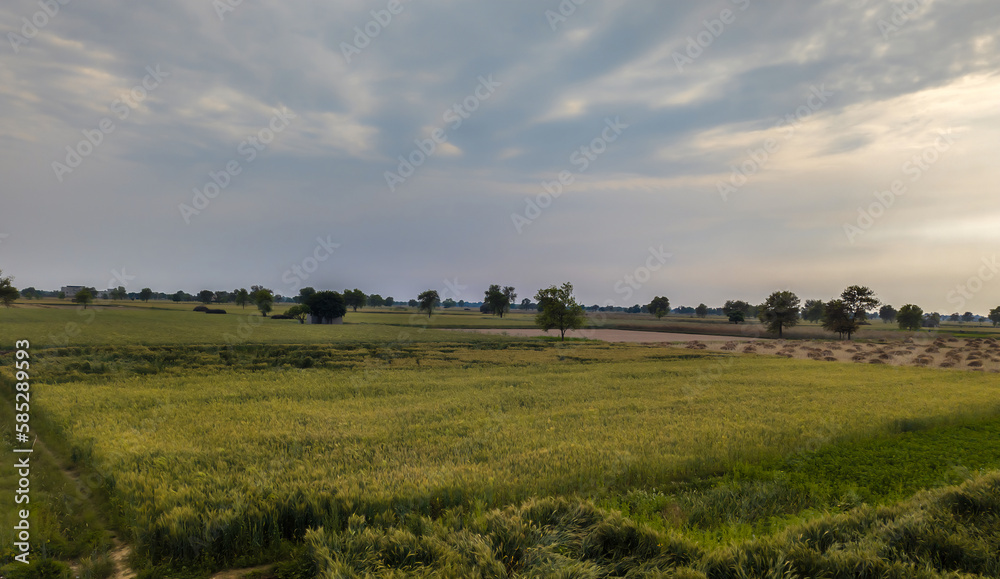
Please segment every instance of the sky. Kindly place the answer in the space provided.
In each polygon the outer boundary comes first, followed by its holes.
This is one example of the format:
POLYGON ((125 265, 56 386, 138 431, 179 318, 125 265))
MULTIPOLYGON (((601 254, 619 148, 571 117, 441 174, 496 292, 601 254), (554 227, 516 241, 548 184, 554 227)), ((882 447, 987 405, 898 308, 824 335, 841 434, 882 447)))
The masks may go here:
POLYGON ((285 296, 303 287, 361 290, 405 300, 433 288, 444 298, 479 301, 489 284, 514 285, 521 300, 548 286, 571 282, 580 303, 629 306, 667 295, 673 306, 720 305, 728 298, 760 303, 773 291, 790 290, 805 299, 832 299, 849 285, 869 285, 886 304, 915 303, 927 311, 984 313, 1000 304, 1000 210, 996 145, 1000 140, 1000 11, 993 0, 655 1, 533 0, 480 3, 427 0, 324 1, 188 0, 125 3, 108 0, 6 0, 0 7, 0 188, 0 269, 22 288, 57 289, 64 284, 195 292, 264 285, 285 296))

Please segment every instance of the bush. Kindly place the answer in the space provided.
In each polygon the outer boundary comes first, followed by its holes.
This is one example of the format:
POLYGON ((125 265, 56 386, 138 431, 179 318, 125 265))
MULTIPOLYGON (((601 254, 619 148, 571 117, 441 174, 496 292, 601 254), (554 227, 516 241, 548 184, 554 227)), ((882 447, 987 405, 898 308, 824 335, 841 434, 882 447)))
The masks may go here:
POLYGON ((207 312, 209 308, 206 307, 208 306, 200 305, 194 308, 193 307, 193 311, 200 312, 207 312))
POLYGON ((226 310, 222 309, 206 309, 205 312, 207 314, 226 314, 227 312, 226 310))
POLYGON ((274 314, 270 316, 271 319, 280 320, 285 320, 294 319, 292 316, 283 314, 274 314))

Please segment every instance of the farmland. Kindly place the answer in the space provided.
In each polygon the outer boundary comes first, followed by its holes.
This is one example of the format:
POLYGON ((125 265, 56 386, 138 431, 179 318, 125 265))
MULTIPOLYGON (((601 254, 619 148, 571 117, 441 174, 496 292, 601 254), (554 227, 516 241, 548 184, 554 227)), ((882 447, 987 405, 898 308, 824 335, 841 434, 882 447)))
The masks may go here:
MULTIPOLYGON (((762 566, 829 570, 857 564, 896 577, 961 570, 986 576, 997 570, 995 521, 1000 450, 1000 386, 992 373, 884 364, 837 364, 735 351, 490 336, 434 329, 444 327, 488 327, 493 320, 471 311, 427 318, 394 311, 349 314, 344 326, 312 326, 279 320, 247 322, 243 313, 209 317, 172 304, 162 307, 79 309, 23 306, 4 313, 0 350, 9 350, 12 339, 32 339, 34 360, 33 425, 51 454, 39 488, 46 498, 44 531, 53 556, 66 562, 101 556, 119 541, 131 546, 131 565, 145 577, 206 576, 221 569, 274 564, 261 572, 280 577, 425 575, 466 576, 595 576, 654 573, 680 567, 679 576, 726 577, 740 565, 751 576, 766 576, 762 566), (902 544, 875 523, 898 520, 912 536, 929 537, 950 549, 951 560, 902 544), (100 482, 70 510, 54 498, 76 477, 100 482), (826 532, 839 536, 840 553, 823 543, 826 532), (68 343, 49 342, 77 322, 68 343)), ((526 316, 511 316, 491 327, 528 327, 526 316)), ((0 357, 5 382, 12 362, 9 352, 0 357)))

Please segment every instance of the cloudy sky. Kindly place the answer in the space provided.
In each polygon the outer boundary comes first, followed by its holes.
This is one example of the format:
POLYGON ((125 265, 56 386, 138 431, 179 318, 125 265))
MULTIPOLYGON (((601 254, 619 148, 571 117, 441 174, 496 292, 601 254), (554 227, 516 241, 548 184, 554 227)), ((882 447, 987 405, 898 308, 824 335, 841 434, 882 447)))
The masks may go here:
POLYGON ((15 285, 49 289, 78 284, 189 292, 263 284, 289 296, 304 284, 326 289, 357 288, 405 300, 430 287, 454 299, 479 300, 490 283, 516 286, 521 297, 569 280, 583 303, 631 305, 665 294, 675 306, 738 299, 760 302, 772 291, 789 288, 803 298, 831 299, 849 284, 869 285, 889 304, 917 303, 926 310, 986 312, 1000 303, 1000 210, 996 145, 1000 140, 1000 15, 994 0, 770 0, 671 1, 527 0, 481 3, 428 0, 323 1, 187 0, 124 3, 110 0, 6 0, 1 7, 0 97, 2 201, 0 212, 0 270, 16 276, 15 285))

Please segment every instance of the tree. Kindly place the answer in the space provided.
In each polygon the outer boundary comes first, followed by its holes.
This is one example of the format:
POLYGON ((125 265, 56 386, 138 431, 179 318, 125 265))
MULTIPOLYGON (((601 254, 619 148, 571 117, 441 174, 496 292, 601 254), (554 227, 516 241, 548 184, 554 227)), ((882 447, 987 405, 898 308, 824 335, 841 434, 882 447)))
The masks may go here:
POLYGON ((144 302, 148 302, 153 295, 153 291, 148 287, 142 289, 139 293, 139 298, 144 302))
POLYGON ((738 312, 742 313, 744 317, 751 314, 752 306, 748 303, 742 300, 727 300, 723 307, 723 314, 730 317, 734 312, 738 312))
POLYGON ((250 302, 249 292, 244 288, 242 288, 234 291, 234 300, 237 305, 239 305, 245 309, 246 305, 250 302))
POLYGON ((900 308, 896 316, 897 322, 900 329, 917 331, 921 328, 924 318, 924 314, 921 308, 912 304, 906 304, 900 308))
POLYGON ((880 308, 879 312, 879 316, 883 321, 883 323, 892 323, 896 321, 898 313, 891 305, 886 304, 880 308))
POLYGON ((847 288, 841 293, 841 299, 847 307, 852 319, 858 327, 863 324, 867 323, 867 319, 868 311, 879 307, 880 302, 875 296, 874 292, 867 287, 854 285, 847 288))
POLYGON ((185 294, 182 290, 178 290, 175 294, 173 294, 171 299, 175 302, 179 302, 184 301, 185 294))
POLYGON ((73 301, 78 304, 83 305, 84 309, 93 301, 93 295, 89 289, 85 288, 78 291, 74 296, 73 301))
POLYGON ((670 303, 667 297, 655 296, 647 307, 649 312, 659 319, 666 315, 670 312, 670 303))
POLYGON ((295 300, 297 303, 304 304, 308 303, 308 298, 312 295, 316 293, 316 291, 312 286, 299 289, 299 296, 295 300))
POLYGON ((206 290, 201 290, 198 294, 198 298, 202 303, 207 305, 211 303, 215 296, 214 292, 210 290, 204 289, 206 290))
POLYGON ((377 294, 372 294, 367 297, 367 305, 374 307, 381 307, 385 305, 385 299, 381 295, 377 294))
POLYGON ((395 301, 393 297, 389 296, 387 296, 384 301, 385 301, 385 306, 390 307, 392 307, 395 303, 395 301))
POLYGON ((520 309, 525 310, 531 309, 530 308, 532 304, 532 303, 529 298, 525 298, 521 301, 520 305, 520 309))
POLYGON ((223 290, 214 292, 214 301, 218 303, 227 303, 233 300, 233 295, 229 292, 223 290))
POLYGON ((443 308, 448 309, 452 308, 457 306, 457 302, 454 299, 450 298, 446 298, 441 304, 443 308))
POLYGON ((259 286, 253 286, 253 291, 250 295, 250 301, 255 305, 264 317, 272 310, 274 301, 274 295, 272 290, 259 286))
POLYGON ((410 299, 406 304, 410 307, 418 307, 419 303, 418 300, 414 299, 410 299))
POLYGON ((940 313, 934 312, 929 314, 925 314, 924 319, 922 323, 923 327, 930 327, 932 328, 940 326, 941 318, 940 313))
POLYGON ((284 314, 298 320, 303 325, 311 310, 308 305, 302 304, 298 304, 289 308, 284 314))
POLYGON ((961 319, 960 313, 956 312, 949 316, 949 321, 952 322, 959 322, 961 319))
POLYGON ((783 328, 795 327, 799 319, 800 300, 795 294, 789 291, 779 291, 771 294, 758 308, 758 318, 767 327, 767 331, 772 332, 776 331, 781 339, 783 328))
POLYGON ((427 290, 418 295, 418 311, 426 311, 429 319, 431 316, 434 308, 440 301, 440 300, 437 290, 427 290))
POLYGON ((857 323, 854 319, 855 311, 843 299, 836 299, 824 304, 824 311, 822 321, 822 327, 828 331, 837 332, 841 338, 846 334, 849 341, 853 333, 857 331, 858 327, 857 323))
POLYGON ((989 313, 988 317, 993 323, 994 328, 1000 324, 1000 306, 992 309, 989 313))
POLYGON ((506 299, 507 305, 504 309, 503 314, 509 313, 509 311, 516 302, 517 295, 513 286, 505 286, 502 291, 502 292, 506 299))
POLYGON ((743 312, 738 310, 735 310, 728 314, 728 320, 732 323, 737 324, 745 322, 745 316, 743 312))
POLYGON ((570 329, 578 329, 584 325, 585 315, 583 307, 578 304, 573 295, 573 286, 567 282, 560 287, 552 286, 546 289, 540 289, 534 297, 538 304, 539 312, 536 316, 536 324, 545 331, 555 328, 560 329, 561 341, 565 341, 565 332, 570 329))
POLYGON ((352 308, 356 312, 360 306, 361 309, 366 305, 367 298, 366 294, 359 289, 355 288, 354 290, 344 290, 343 297, 347 306, 352 308))
POLYGON ((703 318, 707 317, 709 309, 705 303, 700 303, 695 309, 694 307, 694 312, 698 318, 703 318))
POLYGON ((347 307, 344 297, 339 293, 332 291, 319 291, 310 295, 303 307, 307 307, 310 313, 320 319, 320 321, 342 318, 347 314, 347 307))
POLYGON ((13 284, 13 276, 2 277, 2 270, 0 270, 0 301, 5 307, 10 308, 13 304, 21 295, 13 284))
POLYGON ((803 306, 802 317, 804 320, 812 322, 818 322, 823 319, 824 305, 821 300, 807 300, 803 306))
POLYGON ((502 288, 497 284, 493 284, 485 291, 484 306, 488 306, 490 313, 497 315, 502 319, 503 315, 509 311, 512 299, 517 297, 514 293, 514 288, 509 286, 502 288))
POLYGON ((962 317, 962 321, 968 323, 974 321, 975 315, 971 312, 965 312, 962 317))

